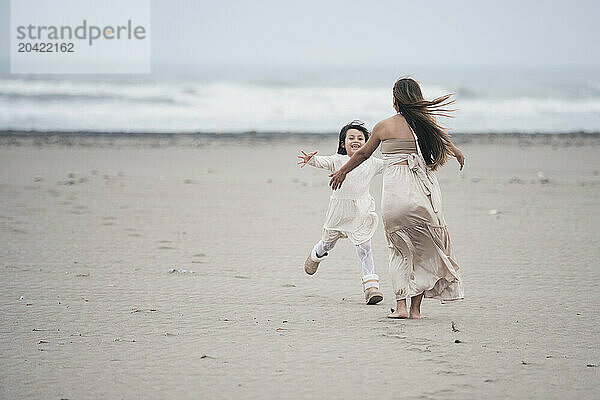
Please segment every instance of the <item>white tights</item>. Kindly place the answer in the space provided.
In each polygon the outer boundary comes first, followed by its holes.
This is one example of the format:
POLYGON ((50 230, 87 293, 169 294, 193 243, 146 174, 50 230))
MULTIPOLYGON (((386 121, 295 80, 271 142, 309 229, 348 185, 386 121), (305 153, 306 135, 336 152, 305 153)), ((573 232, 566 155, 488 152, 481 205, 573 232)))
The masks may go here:
MULTIPOLYGON (((356 246, 356 251, 360 262, 362 275, 365 276, 375 274, 374 269, 374 264, 370 240, 356 246)), ((329 242, 319 241, 316 249, 318 256, 323 256, 323 254, 333 249, 339 238, 329 242)))

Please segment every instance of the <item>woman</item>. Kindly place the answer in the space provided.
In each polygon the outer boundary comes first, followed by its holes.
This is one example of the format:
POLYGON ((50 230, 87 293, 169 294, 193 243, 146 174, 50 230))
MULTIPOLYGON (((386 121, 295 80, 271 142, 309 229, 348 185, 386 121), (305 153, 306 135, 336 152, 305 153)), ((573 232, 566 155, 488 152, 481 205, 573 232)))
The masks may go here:
POLYGON ((413 78, 402 78, 395 83, 393 90, 393 104, 397 114, 376 124, 368 141, 336 172, 331 175, 331 187, 335 190, 339 188, 349 172, 368 159, 381 143, 385 162, 383 177, 382 212, 385 232, 390 252, 390 273, 397 303, 396 309, 387 317, 392 318, 421 318, 420 305, 423 297, 438 298, 443 302, 464 298, 462 282, 458 271, 459 267, 454 258, 453 249, 441 208, 441 192, 434 171, 452 156, 458 160, 461 171, 464 164, 464 157, 459 149, 454 146, 445 130, 435 122, 435 116, 448 116, 446 106, 454 102, 448 94, 430 101, 424 100, 418 83, 413 78), (411 297, 410 314, 407 309, 407 300, 411 297))

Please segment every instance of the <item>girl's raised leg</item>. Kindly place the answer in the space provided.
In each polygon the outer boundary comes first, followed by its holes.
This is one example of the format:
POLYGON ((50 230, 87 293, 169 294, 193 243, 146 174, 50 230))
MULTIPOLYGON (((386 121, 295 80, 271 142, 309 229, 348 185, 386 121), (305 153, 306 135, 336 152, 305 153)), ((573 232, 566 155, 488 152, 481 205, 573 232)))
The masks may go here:
POLYGON ((336 238, 329 242, 324 242, 321 240, 314 246, 306 260, 304 265, 304 269, 307 274, 311 275, 315 274, 318 268, 320 262, 324 260, 325 256, 327 256, 329 251, 334 247, 336 243, 339 238, 336 238))
POLYGON ((328 242, 323 242, 323 240, 321 240, 317 243, 316 248, 317 257, 320 258, 324 256, 328 252, 334 248, 338 240, 338 238, 337 238, 332 241, 328 242))

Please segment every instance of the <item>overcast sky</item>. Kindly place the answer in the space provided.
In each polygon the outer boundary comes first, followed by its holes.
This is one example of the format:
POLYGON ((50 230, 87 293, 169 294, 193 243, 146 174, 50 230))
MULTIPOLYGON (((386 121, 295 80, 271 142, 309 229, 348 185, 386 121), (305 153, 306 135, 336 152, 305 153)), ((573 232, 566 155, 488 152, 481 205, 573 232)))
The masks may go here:
MULTIPOLYGON (((600 67, 600 23, 600 1, 463 1, 335 1, 317 0, 289 1, 235 1, 152 0, 152 56, 154 65, 246 66, 343 67, 393 67, 397 65, 470 67, 474 66, 575 67, 600 67)), ((3 39, 0 45, 0 53, 4 59, 2 71, 8 71, 9 0, 0 0, 0 27, 3 39)))

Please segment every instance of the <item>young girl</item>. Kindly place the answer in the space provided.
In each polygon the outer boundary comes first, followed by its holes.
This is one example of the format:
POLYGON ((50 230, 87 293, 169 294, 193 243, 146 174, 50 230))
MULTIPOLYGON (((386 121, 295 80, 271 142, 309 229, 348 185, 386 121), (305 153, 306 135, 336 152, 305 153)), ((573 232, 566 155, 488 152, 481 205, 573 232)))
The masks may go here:
MULTIPOLYGON (((375 211, 375 202, 369 191, 370 182, 375 175, 382 173, 384 164, 382 159, 372 157, 349 174, 343 188, 332 193, 329 203, 321 239, 313 248, 305 263, 305 272, 310 275, 315 273, 319 265, 333 248, 340 238, 347 238, 355 245, 362 272, 362 281, 366 304, 376 304, 383 300, 383 295, 379 290, 379 279, 374 270, 374 263, 371 248, 371 239, 378 225, 378 217, 375 211)), ((301 150, 299 165, 303 167, 307 164, 334 172, 346 163, 355 152, 363 146, 369 137, 369 132, 361 121, 353 121, 343 127, 340 132, 337 154, 328 156, 316 156, 317 151, 308 154, 301 150)))

